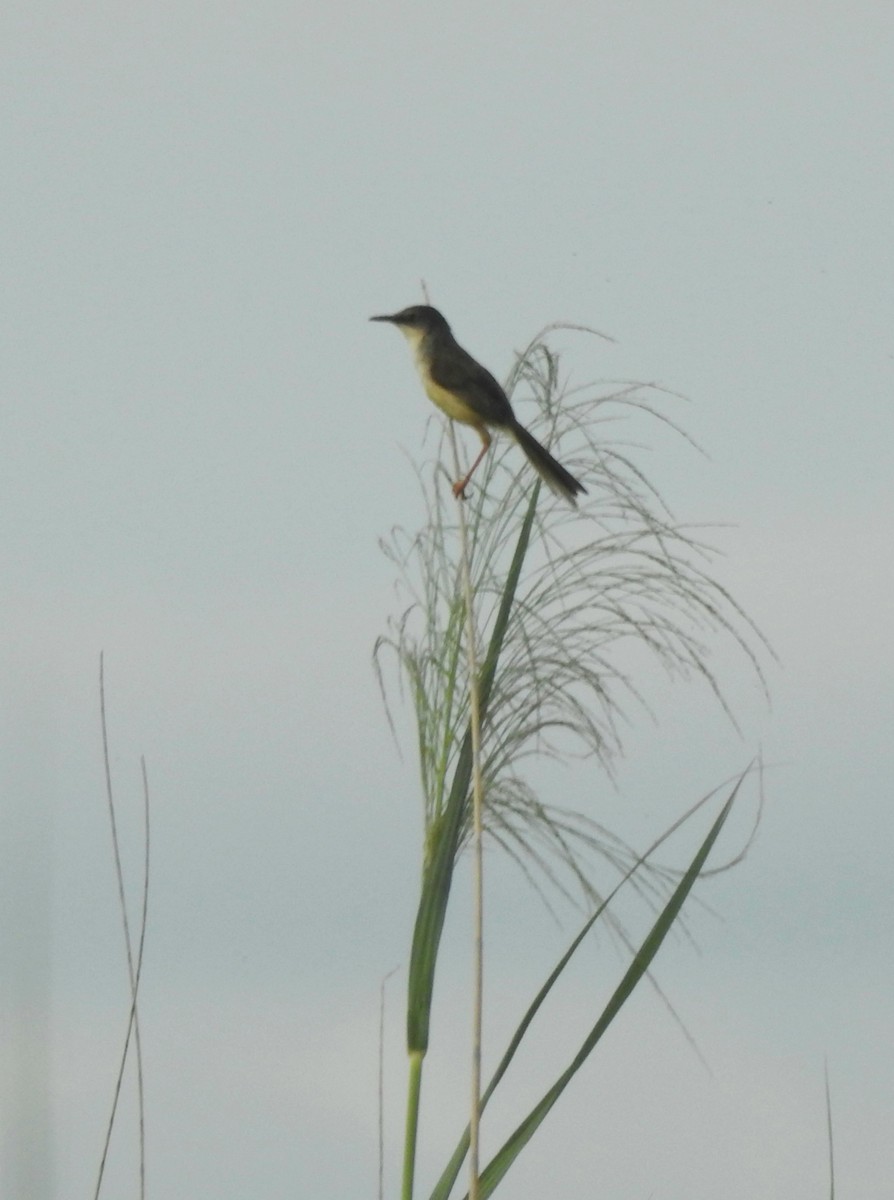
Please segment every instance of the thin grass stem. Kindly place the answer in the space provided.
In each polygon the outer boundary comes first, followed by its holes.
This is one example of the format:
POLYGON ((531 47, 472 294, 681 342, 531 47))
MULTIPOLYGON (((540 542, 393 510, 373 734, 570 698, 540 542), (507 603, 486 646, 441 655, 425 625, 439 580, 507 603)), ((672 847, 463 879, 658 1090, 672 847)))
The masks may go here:
MULTIPOLYGON (((468 535, 464 495, 457 496, 459 519, 461 573, 464 598, 469 686, 469 703, 472 758, 473 942, 472 1029, 470 1135, 469 1166, 470 1179, 469 1200, 479 1200, 479 1139, 481 1108, 481 1077, 483 1002, 483 833, 484 789, 481 756, 481 719, 480 686, 468 535)), ((450 437, 457 478, 461 475, 455 431, 451 421, 450 437)))
POLYGON ((144 824, 144 861, 139 943, 135 960, 127 909, 111 772, 105 696, 104 657, 100 654, 100 711, 104 769, 119 902, 125 943, 131 999, 127 1028, 114 1090, 112 1106, 99 1166, 94 1198, 98 1200, 102 1185, 132 1034, 136 1048, 139 1139, 140 1200, 145 1200, 146 1168, 143 1064, 137 1001, 143 958, 147 925, 150 849, 149 790, 145 759, 141 759, 144 824))

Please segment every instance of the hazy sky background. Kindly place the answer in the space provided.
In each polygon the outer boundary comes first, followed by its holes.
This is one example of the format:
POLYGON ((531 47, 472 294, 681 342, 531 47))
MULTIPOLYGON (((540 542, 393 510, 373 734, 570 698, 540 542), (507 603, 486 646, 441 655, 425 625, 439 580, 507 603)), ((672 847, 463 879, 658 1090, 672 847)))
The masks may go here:
MULTIPOLYGON (((92 1196, 128 1001, 103 788, 97 675, 104 650, 114 773, 131 882, 139 879, 139 755, 147 756, 153 803, 152 909, 142 994, 150 1196, 213 1198, 375 1195, 378 985, 394 966, 387 1025, 387 1194, 396 1194, 403 1102, 403 986, 416 893, 420 806, 408 711, 400 710, 404 761, 389 734, 371 665, 371 646, 398 602, 377 538, 423 518, 413 464, 431 453, 427 407, 398 334, 366 319, 418 300, 422 277, 463 343, 501 377, 536 330, 560 318, 598 326, 617 344, 555 338, 572 379, 645 379, 686 394, 668 407, 710 456, 652 430, 643 456, 681 520, 718 523, 719 575, 775 645, 769 708, 739 658, 720 646, 715 660, 741 717, 739 737, 700 690, 651 673, 639 681, 659 720, 635 726, 615 785, 584 763, 561 783, 595 817, 644 845, 691 801, 763 751, 769 765, 764 823, 745 865, 700 892, 721 919, 693 909, 698 952, 679 938, 663 947, 657 972, 710 1067, 707 1071, 649 992, 634 999, 503 1186, 514 1197, 808 1200, 828 1193, 822 1065, 829 1060, 839 1193, 866 1200, 891 1196, 894 1113, 892 834, 894 435, 894 10, 888 3, 769 3, 367 4, 12 3, 0 18, 3 180, 2 527, 2 940, 4 1196, 92 1196)), ((566 939, 512 870, 491 859, 488 1051, 494 1055, 566 939)), ((466 1093, 466 888, 450 924, 424 1101, 420 1196, 459 1130, 466 1093)), ((512 1104, 494 1110, 487 1149, 558 1072, 622 968, 614 949, 598 940, 558 997, 553 1024, 518 1067, 512 1104)), ((113 1146, 107 1196, 136 1196, 134 1106, 127 1100, 113 1146)))

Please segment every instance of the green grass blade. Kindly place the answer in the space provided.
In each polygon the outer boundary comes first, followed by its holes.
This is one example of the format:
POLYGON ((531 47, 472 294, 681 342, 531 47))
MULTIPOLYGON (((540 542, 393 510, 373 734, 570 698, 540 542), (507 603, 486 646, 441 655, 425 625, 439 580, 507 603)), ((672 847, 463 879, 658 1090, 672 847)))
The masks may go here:
POLYGON ((558 1099, 571 1079, 587 1058, 651 964, 658 950, 677 917, 684 902, 696 880, 729 813, 742 782, 740 778, 691 863, 640 948, 600 1017, 570 1064, 504 1144, 481 1175, 480 1198, 484 1200, 491 1195, 558 1099))
MULTIPOLYGON (((526 1032, 545 999, 573 955, 595 923, 605 910, 615 895, 643 860, 630 870, 606 899, 586 921, 540 989, 519 1024, 480 1101, 482 1111, 508 1068, 526 1032)), ((447 1200, 469 1148, 470 1135, 468 1126, 458 1144, 454 1153, 432 1192, 429 1200, 447 1200)))
MULTIPOLYGON (((684 817, 673 823, 629 868, 611 891, 586 920, 552 970, 520 1021, 481 1099, 482 1110, 505 1074, 531 1023, 565 968, 596 922, 609 906, 620 891, 654 853, 709 797, 705 797, 684 817)), ((447 1200, 469 1148, 469 1130, 467 1126, 454 1152, 430 1196, 430 1200, 447 1200)), ((746 771, 739 782, 745 779, 746 771)))

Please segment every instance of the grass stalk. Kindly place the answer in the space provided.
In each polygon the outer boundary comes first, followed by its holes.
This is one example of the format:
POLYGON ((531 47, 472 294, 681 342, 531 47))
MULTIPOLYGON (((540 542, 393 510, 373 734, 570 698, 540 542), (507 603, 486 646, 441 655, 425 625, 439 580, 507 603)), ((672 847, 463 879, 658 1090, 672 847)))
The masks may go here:
MULTIPOLYGON (((479 1199, 479 1138, 481 1107, 481 1078, 483 999, 483 923, 484 901, 483 876, 483 831, 484 789, 481 762, 481 709, 476 627, 464 495, 457 496, 459 519, 461 575, 466 619, 466 634, 469 683, 469 721, 472 755, 473 960, 472 1003, 472 1032, 469 1167, 469 1199, 479 1199)), ((450 436, 456 475, 461 477, 455 430, 451 421, 450 436)))
POLYGON ((114 1092, 113 1101, 99 1166, 94 1198, 99 1199, 122 1087, 124 1073, 132 1035, 136 1050, 139 1147, 140 1200, 146 1199, 145 1103, 142 1050, 137 1000, 143 963, 148 911, 150 844, 150 808, 148 779, 145 758, 141 759, 143 793, 144 843, 143 881, 138 946, 134 954, 125 893, 123 870, 112 782, 105 695, 104 657, 101 653, 99 680, 101 732, 105 781, 120 911, 122 920, 131 997, 129 1016, 114 1092))

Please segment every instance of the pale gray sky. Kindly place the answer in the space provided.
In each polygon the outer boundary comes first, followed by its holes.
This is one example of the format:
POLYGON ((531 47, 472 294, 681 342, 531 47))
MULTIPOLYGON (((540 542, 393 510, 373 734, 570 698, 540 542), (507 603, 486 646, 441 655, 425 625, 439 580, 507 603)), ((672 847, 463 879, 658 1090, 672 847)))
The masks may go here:
MULTIPOLYGON (((97 668, 104 649, 114 767, 130 871, 139 863, 139 754, 147 756, 154 807, 152 915, 143 987, 150 1195, 212 1198, 374 1195, 377 997, 381 976, 406 960, 416 895, 420 809, 411 736, 400 762, 383 716, 369 654, 396 601, 378 537, 422 518, 415 476, 429 413, 398 335, 366 319, 419 299, 422 277, 463 343, 499 376, 539 327, 561 318, 599 327, 617 344, 556 338, 574 379, 652 379, 689 397, 671 409, 711 458, 657 434, 645 459, 682 520, 723 523, 719 574, 776 646, 769 709, 734 655, 717 654, 744 729, 736 736, 697 688, 642 679, 660 722, 634 728, 615 788, 586 766, 573 778, 594 816, 644 843, 688 803, 762 751, 770 764, 765 822, 746 864, 702 893, 723 919, 694 914, 700 955, 680 940, 663 948, 658 973, 712 1068, 708 1074, 650 994, 636 998, 503 1185, 515 1197, 807 1200, 827 1193, 822 1062, 830 1063, 840 1194, 882 1200, 893 1176, 892 867, 894 307, 894 10, 885 2, 501 4, 58 4, 10 0, 0 20, 4 201, 0 446, 4 880, 4 1046, 4 1195, 91 1196, 128 1004, 100 769, 97 668)), ((566 937, 496 860, 492 886, 489 1045, 493 1053, 566 937)), ((452 1144, 467 1091, 464 913, 452 922, 425 1094, 420 1196, 452 1144)), ((559 998, 559 1025, 573 1042, 620 968, 613 950, 598 944, 559 998)), ((388 1025, 388 1193, 396 1192, 403 1100, 403 972, 394 980, 388 1025)), ((129 1101, 113 1146, 107 1196, 136 1196, 135 1130, 129 1101)), ((548 1036, 519 1068, 517 1096, 534 1098, 565 1062, 548 1036)), ((522 1112, 495 1109, 487 1146, 522 1112)))

